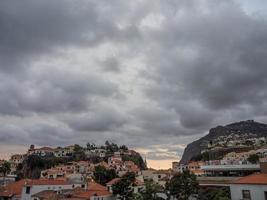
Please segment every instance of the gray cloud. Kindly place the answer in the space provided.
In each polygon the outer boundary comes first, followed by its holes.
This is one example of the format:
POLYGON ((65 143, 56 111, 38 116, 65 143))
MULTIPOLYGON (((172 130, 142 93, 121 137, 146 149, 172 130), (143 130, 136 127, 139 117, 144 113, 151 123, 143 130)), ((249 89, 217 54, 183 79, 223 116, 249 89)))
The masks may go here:
POLYGON ((266 114, 267 86, 266 76, 267 54, 267 19, 259 15, 250 15, 234 0, 203 0, 133 1, 116 0, 111 2, 106 0, 76 2, 72 1, 44 1, 28 0, 23 2, 5 1, 0 2, 0 125, 0 138, 2 143, 21 144, 35 143, 37 145, 79 143, 89 140, 100 142, 108 139, 139 148, 145 147, 151 149, 147 155, 151 159, 175 158, 176 149, 180 156, 183 150, 178 145, 184 145, 201 136, 214 126, 247 119, 254 119, 267 122, 266 114), (160 152, 163 147, 166 151, 160 152))
POLYGON ((96 105, 91 109, 89 113, 81 114, 77 116, 70 116, 65 120, 69 125, 72 128, 77 131, 82 131, 91 132, 89 131, 103 132, 107 131, 116 130, 116 128, 123 126, 127 122, 127 118, 121 113, 114 108, 99 104, 96 105))

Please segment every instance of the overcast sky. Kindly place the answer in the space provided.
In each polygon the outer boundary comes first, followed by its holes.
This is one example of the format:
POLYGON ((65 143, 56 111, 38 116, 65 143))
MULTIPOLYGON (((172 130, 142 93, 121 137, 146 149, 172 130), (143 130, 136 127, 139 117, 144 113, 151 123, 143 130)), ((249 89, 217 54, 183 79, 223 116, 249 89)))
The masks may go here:
POLYGON ((119 0, 27 0, 23 1, 9 0, 0 2, 0 151, 2 155, 23 150, 31 144, 55 146, 77 143, 83 145, 88 141, 101 144, 108 140, 135 148, 143 153, 154 167, 161 167, 172 160, 178 160, 186 144, 202 136, 212 127, 242 120, 253 119, 267 124, 267 15, 267 4, 265 0, 250 1, 234 0, 135 0, 131 1, 119 0))

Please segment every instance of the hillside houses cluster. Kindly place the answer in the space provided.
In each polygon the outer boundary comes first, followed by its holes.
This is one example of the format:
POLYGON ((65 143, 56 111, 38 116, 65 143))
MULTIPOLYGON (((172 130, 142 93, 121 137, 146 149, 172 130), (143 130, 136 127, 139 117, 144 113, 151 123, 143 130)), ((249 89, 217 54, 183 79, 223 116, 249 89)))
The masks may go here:
MULTIPOLYGON (((145 180, 151 180, 165 187, 166 182, 171 176, 171 171, 159 171, 150 169, 146 170, 143 170, 131 160, 124 160, 121 156, 129 156, 138 154, 136 151, 125 149, 112 152, 102 148, 93 148, 91 149, 84 149, 83 151, 86 157, 96 157, 103 158, 100 162, 94 163, 89 160, 70 161, 63 164, 59 164, 50 168, 41 171, 39 179, 24 179, 17 181, 6 181, 0 188, 0 199, 15 200, 48 200, 55 199, 59 200, 63 199, 76 200, 105 200, 116 199, 112 192, 112 186, 118 182, 126 173, 130 172, 134 174, 136 178, 132 188, 134 193, 138 193, 145 189, 145 180), (104 185, 101 185, 95 182, 94 172, 99 165, 107 170, 114 170, 118 177, 113 179, 104 185)), ((27 153, 12 155, 9 161, 13 173, 16 173, 16 167, 20 164, 22 164, 27 157, 33 155, 44 158, 54 156, 54 157, 67 158, 76 152, 74 146, 52 148, 48 147, 35 148, 32 144, 27 153)), ((6 179, 9 177, 12 175, 8 175, 6 179)))
POLYGON ((250 133, 245 133, 241 134, 231 133, 230 135, 226 135, 220 136, 216 138, 209 141, 204 141, 202 145, 200 146, 205 147, 202 149, 202 153, 212 150, 216 150, 224 148, 233 148, 238 146, 239 148, 244 147, 261 147, 266 144, 267 144, 267 138, 265 137, 257 137, 257 135, 250 133))

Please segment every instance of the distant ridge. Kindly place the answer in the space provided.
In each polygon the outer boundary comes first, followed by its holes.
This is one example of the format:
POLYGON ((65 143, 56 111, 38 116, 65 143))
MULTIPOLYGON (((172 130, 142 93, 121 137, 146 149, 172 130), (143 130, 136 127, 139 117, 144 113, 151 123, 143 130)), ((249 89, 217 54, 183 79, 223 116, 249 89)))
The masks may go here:
POLYGON ((236 134, 240 134, 251 133, 256 135, 256 137, 267 137, 267 124, 260 123, 253 120, 249 120, 245 121, 242 121, 229 124, 225 126, 219 126, 210 129, 208 134, 200 139, 188 144, 184 151, 182 158, 180 161, 181 164, 184 164, 188 162, 191 158, 200 154, 202 149, 202 145, 204 141, 209 141, 220 136, 225 136, 229 135, 233 133, 236 134))

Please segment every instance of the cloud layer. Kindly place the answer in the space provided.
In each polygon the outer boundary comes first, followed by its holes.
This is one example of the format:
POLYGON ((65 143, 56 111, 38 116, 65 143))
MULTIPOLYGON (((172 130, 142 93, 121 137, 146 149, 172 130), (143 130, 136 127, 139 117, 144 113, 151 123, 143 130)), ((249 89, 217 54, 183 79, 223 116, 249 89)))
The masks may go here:
POLYGON ((21 2, 7 1, 0 2, 0 135, 0 143, 14 145, 27 145, 33 143, 37 145, 62 145, 74 143, 85 144, 88 140, 100 143, 109 140, 141 149, 149 159, 169 160, 179 158, 186 144, 199 137, 215 125, 248 119, 254 119, 267 123, 266 101, 267 97, 267 23, 266 18, 260 12, 252 14, 247 12, 243 5, 233 0, 210 0, 126 1, 122 0, 72 1, 44 1, 28 0, 21 2))

